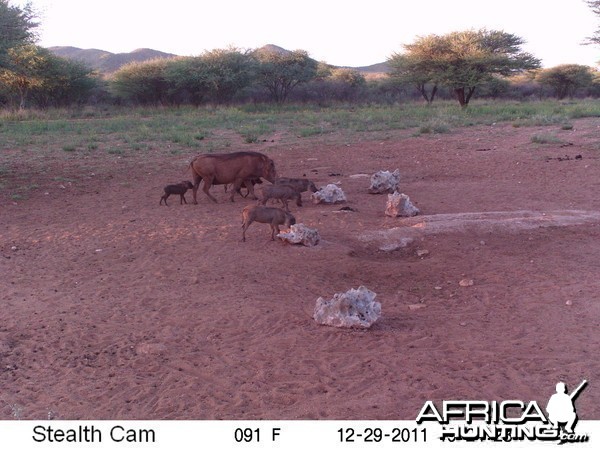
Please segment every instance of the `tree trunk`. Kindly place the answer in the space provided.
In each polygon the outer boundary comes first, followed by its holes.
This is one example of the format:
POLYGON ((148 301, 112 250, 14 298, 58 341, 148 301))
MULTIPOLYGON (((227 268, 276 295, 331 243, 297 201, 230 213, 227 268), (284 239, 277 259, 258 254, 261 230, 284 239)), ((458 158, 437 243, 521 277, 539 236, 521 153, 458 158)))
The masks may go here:
POLYGON ((433 102, 436 92, 437 94, 438 87, 437 85, 438 84, 434 85, 431 94, 430 99, 430 103, 433 102))
POLYGON ((462 87, 458 88, 455 88, 454 92, 461 107, 461 108, 465 108, 467 105, 465 97, 465 89, 462 87))
POLYGON ((466 104, 467 106, 471 98, 475 91, 475 87, 469 87, 467 90, 466 100, 466 104))
POLYGON ((462 108, 466 108, 468 105, 471 98, 475 91, 475 87, 469 87, 465 89, 464 87, 459 87, 461 88, 455 88, 455 94, 459 103, 462 108))
POLYGON ((19 95, 20 99, 19 104, 19 110, 22 111, 25 109, 26 103, 27 90, 23 88, 20 88, 19 91, 19 95))
POLYGON ((432 103, 433 101, 438 88, 436 84, 433 86, 430 96, 427 92, 425 88, 425 84, 418 84, 417 88, 423 97, 427 102, 428 105, 432 103))

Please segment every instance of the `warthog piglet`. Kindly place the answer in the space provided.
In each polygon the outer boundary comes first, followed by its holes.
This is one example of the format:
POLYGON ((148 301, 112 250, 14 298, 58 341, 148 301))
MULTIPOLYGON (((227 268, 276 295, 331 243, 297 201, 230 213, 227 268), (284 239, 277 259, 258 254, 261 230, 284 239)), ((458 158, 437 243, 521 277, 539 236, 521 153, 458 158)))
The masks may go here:
POLYGON ((298 192, 300 193, 305 192, 309 190, 314 193, 318 190, 313 182, 308 179, 304 178, 294 178, 280 177, 276 179, 274 184, 279 185, 286 185, 290 186, 298 192))
POLYGON ((279 233, 279 225, 283 225, 286 229, 297 222, 296 221, 293 215, 281 209, 269 207, 253 205, 249 205, 244 208, 242 212, 242 226, 243 230, 242 241, 245 241, 245 232, 252 222, 269 223, 272 231, 271 236, 271 240, 274 240, 275 232, 279 233))
POLYGON ((161 205, 164 199, 165 206, 168 206, 167 202, 167 198, 171 195, 180 195, 180 204, 187 203, 185 199, 185 194, 188 189, 193 189, 193 184, 189 181, 183 181, 177 184, 170 185, 164 186, 164 194, 160 200, 159 205, 161 205))
POLYGON ((261 192, 262 194, 262 199, 258 202, 264 206, 269 199, 279 199, 285 208, 285 210, 289 212, 288 201, 295 199, 297 206, 302 207, 301 194, 291 186, 287 185, 269 185, 262 188, 261 192))

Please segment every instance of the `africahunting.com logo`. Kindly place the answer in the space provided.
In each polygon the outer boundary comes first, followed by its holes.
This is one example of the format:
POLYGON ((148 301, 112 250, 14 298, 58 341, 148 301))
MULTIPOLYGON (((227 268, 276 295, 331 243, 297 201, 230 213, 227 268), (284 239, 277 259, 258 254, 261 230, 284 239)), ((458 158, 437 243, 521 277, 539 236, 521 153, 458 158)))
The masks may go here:
POLYGON ((588 383, 585 379, 569 395, 565 383, 559 382, 556 386, 556 393, 551 396, 546 407, 547 416, 535 401, 527 402, 511 400, 501 402, 491 401, 443 401, 441 410, 431 401, 427 401, 422 408, 416 420, 417 424, 434 421, 442 425, 441 441, 515 441, 534 440, 568 442, 585 442, 589 440, 588 434, 575 434, 575 428, 578 418, 575 407, 575 400, 588 383))

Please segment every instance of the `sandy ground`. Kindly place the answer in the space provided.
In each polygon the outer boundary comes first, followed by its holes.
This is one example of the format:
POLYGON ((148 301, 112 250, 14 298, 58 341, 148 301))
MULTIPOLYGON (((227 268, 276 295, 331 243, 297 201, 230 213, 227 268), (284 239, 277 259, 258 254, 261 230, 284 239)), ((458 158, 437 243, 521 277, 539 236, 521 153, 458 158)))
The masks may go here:
POLYGON ((144 160, 106 154, 84 161, 54 159, 13 163, 14 176, 34 177, 40 188, 18 202, 3 196, 0 206, 0 419, 414 419, 426 400, 535 400, 544 407, 559 380, 574 388, 584 378, 590 383, 575 402, 580 419, 600 419, 600 201, 599 120, 580 119, 571 130, 500 125, 465 128, 445 134, 410 137, 410 130, 382 140, 323 145, 318 139, 240 145, 240 149, 262 151, 273 158, 281 176, 307 176, 319 186, 338 181, 356 212, 339 212, 340 205, 313 205, 305 192, 305 207, 290 206, 298 221, 318 229, 324 241, 311 249, 271 241, 268 225, 254 223, 247 232, 247 242, 241 243, 241 209, 254 201, 238 197, 231 204, 220 186, 212 190, 220 202, 214 205, 199 191, 199 205, 181 205, 173 196, 168 207, 158 205, 163 185, 192 177, 184 173, 186 161, 194 155, 150 155, 144 160), (316 299, 363 285, 375 292, 383 315, 369 330, 349 330, 317 325, 312 318, 316 299), (353 176, 400 168, 402 189, 423 212, 412 220, 384 216, 386 195, 368 195, 369 178, 353 176), (532 144, 534 133, 556 133, 560 143, 532 144), (391 252, 379 249, 410 236, 412 242, 391 252), (473 286, 459 286, 462 279, 473 280, 473 286))

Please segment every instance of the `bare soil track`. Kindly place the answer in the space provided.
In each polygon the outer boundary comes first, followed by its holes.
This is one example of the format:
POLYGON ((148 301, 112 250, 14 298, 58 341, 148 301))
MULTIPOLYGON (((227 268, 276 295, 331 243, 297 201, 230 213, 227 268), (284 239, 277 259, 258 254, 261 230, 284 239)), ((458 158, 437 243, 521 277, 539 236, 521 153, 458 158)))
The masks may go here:
POLYGON ((535 400, 544 407, 559 380, 574 388, 585 378, 590 382, 575 403, 580 419, 600 419, 600 178, 599 119, 580 119, 567 131, 556 130, 562 143, 533 144, 530 137, 546 128, 501 125, 464 128, 446 134, 411 137, 408 130, 386 140, 324 145, 317 140, 301 140, 290 146, 271 142, 240 147, 268 153, 283 176, 308 176, 319 186, 338 181, 355 212, 338 212, 340 206, 313 205, 305 192, 305 207, 290 206, 298 221, 318 229, 324 242, 311 249, 270 241, 269 226, 254 223, 241 243, 241 209, 253 201, 239 198, 231 204, 219 185, 211 190, 220 202, 215 205, 199 191, 199 205, 180 205, 175 197, 168 207, 158 205, 163 185, 186 179, 185 161, 195 154, 121 158, 106 154, 88 162, 85 170, 75 158, 13 163, 10 176, 34 178, 40 188, 21 201, 4 197, 0 206, 0 419, 414 419, 426 400, 535 400), (311 317, 316 300, 361 285, 377 292, 383 317, 367 332, 318 326, 311 317), (414 219, 395 219, 384 216, 386 196, 368 194, 369 178, 353 176, 400 168, 402 189, 424 214, 414 219), (380 247, 407 236, 413 241, 394 251, 382 251, 380 247), (473 280, 473 286, 459 286, 462 279, 473 280))

